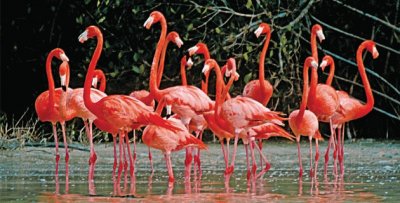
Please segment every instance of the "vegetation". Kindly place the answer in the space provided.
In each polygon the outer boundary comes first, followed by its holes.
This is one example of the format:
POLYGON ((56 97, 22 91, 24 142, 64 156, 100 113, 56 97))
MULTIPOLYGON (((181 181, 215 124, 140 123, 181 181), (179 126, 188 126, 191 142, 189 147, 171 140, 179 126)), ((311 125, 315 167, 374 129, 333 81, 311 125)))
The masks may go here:
MULTIPOLYGON (((365 39, 374 39, 377 43, 380 56, 377 60, 372 60, 370 56, 365 57, 365 63, 376 101, 374 111, 364 118, 350 123, 348 136, 398 139, 400 115, 400 71, 397 67, 400 63, 400 45, 399 0, 387 2, 368 0, 345 1, 340 0, 261 1, 257 0, 237 1, 214 0, 210 1, 157 1, 87 0, 74 2, 45 0, 25 3, 23 9, 5 18, 5 27, 9 28, 4 36, 10 38, 2 52, 7 55, 2 64, 2 105, 2 111, 7 113, 8 119, 1 115, 1 137, 38 140, 51 137, 47 128, 50 124, 38 122, 35 117, 33 105, 35 98, 47 88, 44 67, 45 58, 50 50, 55 47, 63 48, 71 60, 71 88, 82 86, 88 63, 95 45, 95 40, 81 45, 76 38, 88 25, 97 25, 102 29, 105 42, 102 55, 98 65, 106 72, 108 85, 106 92, 124 94, 140 89, 147 89, 151 62, 159 35, 159 29, 145 30, 142 25, 152 10, 160 10, 167 19, 169 31, 177 31, 185 43, 181 50, 171 45, 167 54, 166 69, 162 84, 165 87, 180 83, 179 60, 186 49, 201 41, 207 44, 211 52, 211 56, 222 64, 229 57, 234 56, 237 62, 241 79, 235 83, 231 95, 239 95, 247 81, 258 77, 258 60, 264 39, 257 39, 253 32, 261 21, 269 23, 273 30, 272 37, 266 60, 266 77, 273 85, 275 89, 272 99, 267 106, 272 109, 288 113, 299 106, 302 81, 301 71, 304 60, 311 52, 309 41, 312 24, 318 23, 323 27, 326 38, 319 46, 319 57, 330 53, 335 59, 337 69, 333 87, 348 91, 355 97, 365 101, 364 91, 355 63, 355 52, 359 44, 365 39), (24 96, 9 91, 19 76, 25 81, 24 96), (11 124, 15 129, 9 130, 13 115, 22 115, 18 122, 11 124), (18 130, 20 126, 31 126, 27 130, 18 130), (7 101, 14 97, 20 97, 20 101, 7 101), (21 76, 18 72, 24 70, 28 74, 21 76), (27 107, 29 111, 21 114, 27 107)), ((199 87, 202 62, 195 56, 195 67, 188 72, 188 81, 199 87)), ((68 124, 73 140, 82 140, 82 131, 77 132, 76 127, 82 127, 80 120, 68 124)), ((324 81, 327 73, 320 73, 320 80, 324 81)), ((18 9, 6 4, 6 9, 18 9)), ((108 136, 98 136, 96 140, 100 140, 108 136)), ((213 94, 213 85, 209 89, 213 94)))

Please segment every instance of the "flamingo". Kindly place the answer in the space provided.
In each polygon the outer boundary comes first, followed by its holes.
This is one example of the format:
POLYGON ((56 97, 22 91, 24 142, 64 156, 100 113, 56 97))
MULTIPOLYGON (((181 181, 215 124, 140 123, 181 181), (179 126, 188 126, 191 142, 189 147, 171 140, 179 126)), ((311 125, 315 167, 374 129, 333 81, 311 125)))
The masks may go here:
MULTIPOLYGON (((160 53, 165 41, 167 29, 166 21, 164 16, 161 12, 157 11, 153 11, 143 25, 149 30, 154 23, 160 22, 161 26, 161 34, 160 38, 158 42, 151 69, 150 78, 150 93, 154 95, 155 98, 159 103, 161 99, 165 98, 167 113, 167 115, 170 115, 172 111, 179 116, 184 124, 188 128, 191 119, 196 116, 204 112, 212 110, 214 104, 208 96, 198 88, 194 86, 182 86, 182 85, 171 87, 161 90, 157 87, 157 66, 159 62, 160 58, 160 53)), ((191 153, 191 149, 190 147, 186 149, 187 153, 185 164, 185 177, 190 179, 191 153)), ((158 74, 162 74, 162 72, 158 73, 158 74)))
MULTIPOLYGON (((225 173, 225 183, 227 184, 234 169, 234 165, 239 135, 244 132, 250 127, 262 124, 268 122, 274 122, 280 125, 284 125, 281 121, 285 119, 280 117, 278 112, 271 111, 260 103, 250 98, 240 96, 224 101, 226 96, 225 96, 233 81, 228 83, 223 91, 221 91, 221 84, 217 78, 218 85, 216 87, 216 101, 214 110, 216 113, 214 114, 216 123, 220 126, 224 126, 224 129, 234 135, 234 148, 230 166, 227 167, 225 173)), ((234 58, 229 58, 227 67, 230 74, 236 73, 236 63, 234 58)), ((206 72, 208 69, 218 67, 218 65, 214 59, 207 60, 202 72, 206 72)), ((220 75, 218 70, 216 73, 220 75)), ((235 78, 238 78, 236 74, 235 78)), ((248 140, 244 140, 244 142, 248 140)))
MULTIPOLYGON (((317 69, 312 69, 312 76, 311 83, 316 82, 316 88, 310 88, 307 105, 308 109, 314 113, 317 117, 319 121, 329 123, 331 131, 330 144, 333 140, 333 130, 332 125, 331 118, 334 113, 339 106, 339 100, 335 89, 328 85, 322 83, 318 83, 318 76, 317 69)), ((316 42, 316 38, 318 37, 321 43, 325 38, 321 25, 316 24, 312 27, 311 36, 311 48, 313 57, 318 64, 318 54, 316 42)), ((319 157, 319 151, 316 151, 315 160, 315 176, 316 176, 319 157)), ((318 138, 314 141, 318 142, 318 138)), ((311 86, 315 86, 312 83, 311 86)))
MULTIPOLYGON (((63 94, 67 96, 66 106, 69 108, 62 108, 65 116, 67 117, 67 120, 78 117, 83 120, 86 131, 90 145, 89 171, 88 180, 90 181, 94 181, 94 173, 95 165, 97 158, 96 153, 94 149, 93 136, 93 122, 97 117, 87 109, 84 103, 83 94, 85 89, 81 88, 76 88, 71 91, 67 93, 67 92, 63 91, 63 94)), ((107 96, 104 92, 105 86, 105 77, 103 72, 97 69, 92 80, 92 84, 96 84, 98 79, 96 78, 100 76, 101 82, 100 88, 104 89, 101 91, 97 89, 91 89, 90 94, 91 99, 96 102, 103 98, 107 96)), ((68 66, 67 62, 62 62, 64 63, 68 66)))
MULTIPOLYGON (((102 33, 98 27, 93 25, 87 27, 85 31, 80 35, 78 39, 82 43, 93 37, 97 37, 97 43, 95 51, 90 62, 85 81, 83 96, 85 106, 98 118, 95 120, 102 120, 99 122, 108 127, 111 125, 115 134, 115 129, 118 129, 120 144, 120 150, 122 147, 123 140, 125 133, 137 128, 142 125, 153 124, 173 130, 178 130, 169 121, 165 120, 155 113, 152 108, 149 107, 142 102, 132 97, 125 95, 109 95, 96 102, 93 101, 91 97, 91 89, 90 87, 94 72, 94 70, 101 53, 103 41, 102 33)), ((130 161, 130 168, 131 178, 133 178, 133 158, 130 152, 129 145, 127 145, 130 161)), ((122 170, 122 154, 120 153, 119 171, 117 183, 119 185, 120 181, 120 177, 122 170)))
POLYGON ((339 95, 340 106, 332 117, 332 122, 334 126, 338 131, 338 145, 339 151, 338 156, 340 164, 341 176, 345 175, 344 174, 344 138, 342 129, 344 123, 363 117, 373 110, 374 103, 374 99, 369 81, 366 74, 365 67, 363 62, 362 53, 366 50, 372 54, 373 59, 376 59, 379 55, 374 41, 370 40, 364 40, 359 46, 356 53, 356 59, 359 72, 360 73, 366 96, 367 100, 365 104, 359 100, 350 96, 344 92, 341 92, 339 95))
MULTIPOLYGON (((265 60, 266 52, 267 52, 271 36, 271 30, 270 26, 266 23, 262 22, 259 26, 254 32, 254 33, 258 39, 264 33, 266 37, 263 48, 260 54, 259 63, 259 79, 250 81, 244 87, 242 95, 246 97, 249 97, 259 102, 265 106, 267 105, 273 93, 273 88, 269 81, 265 79, 264 72, 265 60)), ((262 140, 260 139, 258 143, 260 149, 262 150, 262 140)), ((260 162, 262 165, 262 160, 260 156, 260 162)))
MULTIPOLYGON (((195 147, 202 149, 207 149, 207 147, 202 141, 198 139, 188 132, 188 130, 184 124, 179 120, 173 117, 167 119, 180 131, 175 132, 155 125, 149 125, 144 129, 142 139, 144 144, 152 148, 158 149, 162 151, 165 157, 169 178, 169 187, 172 187, 174 180, 171 158, 170 156, 171 152, 178 151, 182 149, 190 146, 195 147)), ((156 113, 161 114, 163 108, 164 108, 165 103, 163 99, 157 107, 156 113)))
MULTIPOLYGON (((69 61, 68 57, 66 56, 64 51, 60 48, 55 48, 49 52, 46 61, 46 72, 48 83, 48 90, 43 92, 36 98, 35 103, 35 110, 38 117, 41 122, 50 122, 52 126, 53 130, 53 134, 55 142, 56 160, 56 166, 55 173, 58 178, 58 162, 60 158, 58 148, 57 123, 61 124, 63 136, 65 135, 65 120, 62 116, 60 110, 60 106, 65 104, 60 103, 60 99, 62 91, 62 88, 55 88, 54 80, 51 69, 51 64, 53 56, 62 61, 69 61)), ((67 82, 66 77, 62 76, 62 82, 67 82)), ((66 156, 67 154, 67 147, 66 150, 66 156)), ((66 163, 67 161, 67 155, 66 158, 66 163)))
MULTIPOLYGON (((312 169, 312 138, 319 139, 321 136, 319 130, 318 123, 318 119, 316 115, 311 111, 306 109, 309 91, 308 71, 310 66, 314 69, 318 69, 318 65, 314 57, 307 57, 304 63, 303 72, 303 89, 302 100, 300 105, 300 109, 295 110, 290 113, 289 118, 289 125, 293 133, 295 134, 297 143, 298 150, 299 168, 299 177, 302 177, 303 171, 301 158, 300 145, 300 139, 301 135, 309 137, 310 145, 310 172, 312 169)), ((316 83, 312 83, 311 89, 315 88, 316 83)), ((316 149, 318 146, 318 142, 316 142, 316 149)))

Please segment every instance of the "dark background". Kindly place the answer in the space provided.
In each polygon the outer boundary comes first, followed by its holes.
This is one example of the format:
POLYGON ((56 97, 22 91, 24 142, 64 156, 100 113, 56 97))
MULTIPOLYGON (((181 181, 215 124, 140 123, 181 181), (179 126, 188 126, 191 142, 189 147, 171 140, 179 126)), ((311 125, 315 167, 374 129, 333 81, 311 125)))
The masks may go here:
MULTIPOLYGON (((147 31, 142 25, 153 9, 163 12, 168 22, 168 31, 177 30, 184 42, 184 46, 180 50, 172 45, 168 48, 165 76, 161 85, 165 87, 180 83, 178 68, 183 51, 201 41, 207 44, 211 52, 211 56, 222 64, 229 57, 233 56, 237 59, 241 79, 235 83, 231 95, 239 95, 246 82, 258 76, 258 57, 262 47, 262 39, 257 39, 253 33, 261 20, 269 23, 274 30, 266 59, 266 78, 275 86, 274 95, 267 107, 288 113, 299 107, 302 83, 301 72, 303 61, 310 53, 309 39, 311 26, 319 20, 350 35, 344 34, 322 24, 326 39, 320 46, 319 54, 320 60, 325 54, 333 52, 349 62, 355 63, 355 52, 362 40, 358 38, 371 39, 396 51, 377 46, 380 57, 374 61, 368 53, 365 57, 365 65, 382 78, 376 77, 367 72, 372 88, 381 94, 375 94, 375 107, 387 113, 380 112, 375 109, 365 117, 350 123, 350 135, 359 138, 383 138, 398 139, 400 127, 400 96, 399 92, 400 70, 400 32, 372 18, 349 9, 349 7, 360 10, 399 28, 399 1, 382 1, 366 0, 344 1, 345 6, 335 1, 314 1, 310 8, 305 10, 309 1, 278 1, 274 2, 242 1, 199 1, 195 4, 189 1, 102 1, 71 1, 55 0, 29 1, 16 0, 11 2, 1 1, 1 112, 8 117, 8 121, 19 118, 25 111, 35 116, 34 103, 37 96, 48 88, 45 72, 45 62, 48 52, 56 47, 63 48, 70 60, 72 88, 83 86, 86 69, 96 42, 92 39, 83 45, 78 42, 77 37, 89 25, 98 25, 103 32, 105 42, 101 58, 98 64, 107 74, 107 94, 127 94, 133 90, 148 89, 148 79, 151 62, 160 31, 158 26, 147 31), (217 9, 221 12, 213 15, 217 9), (382 80, 388 81, 392 87, 382 80)), ((336 77, 333 83, 334 88, 349 91, 356 98, 365 101, 365 94, 363 88, 354 84, 361 84, 357 67, 336 58, 336 77)), ((199 86, 202 63, 196 62, 195 67, 188 72, 188 82, 199 86)), ((53 69, 55 74, 59 63, 53 62, 53 69)), ((326 74, 320 73, 320 80, 325 82, 326 74)), ((195 62, 201 59, 195 56, 195 62)), ((59 84, 56 76, 55 85, 59 84)), ((325 130, 327 125, 321 124, 325 130)))

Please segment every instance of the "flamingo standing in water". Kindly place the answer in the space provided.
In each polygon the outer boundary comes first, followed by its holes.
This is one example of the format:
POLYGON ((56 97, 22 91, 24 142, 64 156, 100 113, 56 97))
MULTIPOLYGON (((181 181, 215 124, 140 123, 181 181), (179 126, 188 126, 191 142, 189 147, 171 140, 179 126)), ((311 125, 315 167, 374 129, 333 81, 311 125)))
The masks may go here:
MULTIPOLYGON (((161 26, 161 35, 157 45, 156 51, 154 55, 150 76, 150 92, 159 103, 164 98, 166 103, 167 115, 170 115, 172 111, 179 116, 184 124, 187 128, 192 118, 204 112, 212 110, 214 104, 207 95, 195 86, 175 86, 160 90, 157 86, 157 69, 163 47, 166 37, 167 27, 165 18, 161 12, 157 11, 153 11, 143 25, 149 30, 153 24, 160 22, 161 26)), ((185 162, 185 176, 188 180, 190 177, 190 169, 192 157, 190 147, 187 148, 187 154, 185 162)))
MULTIPOLYGON (((198 139, 188 132, 188 130, 184 124, 179 120, 175 118, 171 117, 168 120, 177 128, 180 130, 176 132, 154 125, 149 125, 144 129, 142 139, 144 144, 150 147, 161 150, 165 157, 169 178, 169 187, 172 187, 174 180, 171 158, 170 156, 172 151, 178 151, 184 148, 191 147, 189 146, 196 147, 202 149, 207 149, 207 147, 202 141, 198 139)), ((158 104, 156 112, 160 115, 165 104, 164 100, 160 100, 162 101, 158 104)))
MULTIPOLYGON (((87 109, 84 103, 83 95, 84 89, 82 88, 76 88, 69 92, 63 91, 63 97, 66 97, 66 107, 62 108, 64 116, 69 120, 76 117, 80 118, 83 120, 86 131, 87 136, 90 143, 90 151, 88 179, 90 181, 94 181, 94 173, 95 165, 97 158, 94 148, 93 139, 93 122, 97 117, 87 109)), ((107 95, 103 92, 105 88, 105 77, 103 72, 99 70, 96 70, 94 76, 92 80, 92 84, 97 84, 97 77, 100 77, 101 82, 100 87, 103 91, 96 89, 91 89, 90 94, 91 99, 95 102, 99 101, 99 100, 107 95)), ((65 65, 68 66, 68 63, 65 62, 65 65)))
MULTIPOLYGON (((317 83, 315 88, 310 89, 307 106, 317 117, 319 121, 328 123, 330 124, 331 134, 329 143, 333 142, 334 134, 331 118, 334 113, 339 106, 339 99, 337 95, 336 90, 329 85, 321 83, 318 83, 318 74, 317 69, 312 69, 312 76, 311 83, 317 83)), ((318 64, 318 55, 316 41, 317 36, 321 43, 325 38, 322 29, 320 25, 317 24, 312 27, 311 41, 312 51, 312 55, 318 64)), ((317 147, 316 146, 315 165, 314 174, 316 178, 319 157, 318 144, 318 139, 315 140, 317 147)), ((314 84, 310 85, 314 87, 314 84)), ((309 171, 312 173, 312 170, 309 171)))
MULTIPOLYGON (((289 125, 293 133, 295 134, 297 143, 298 150, 299 168, 299 177, 302 177, 303 171, 301 158, 300 145, 300 139, 301 135, 309 137, 310 143, 310 170, 312 170, 312 138, 319 139, 321 138, 320 131, 319 133, 318 119, 316 115, 312 111, 306 110, 307 103, 309 91, 309 86, 308 72, 310 65, 314 69, 318 69, 318 65, 314 57, 307 57, 304 63, 303 72, 303 89, 302 100, 300 105, 300 109, 295 110, 290 113, 289 118, 289 125)), ((310 89, 316 88, 316 83, 311 82, 313 85, 310 89)))
MULTIPOLYGON (((225 173, 225 184, 228 184, 230 177, 233 172, 238 140, 240 134, 247 131, 246 130, 250 127, 262 124, 268 122, 273 122, 283 126, 282 120, 285 118, 280 117, 277 112, 273 112, 268 109, 258 102, 250 98, 238 96, 223 102, 225 100, 225 96, 233 81, 230 80, 223 91, 222 90, 221 84, 217 78, 216 95, 216 100, 214 112, 215 120, 219 127, 223 126, 224 130, 234 135, 234 147, 230 166, 227 167, 225 173)), ((207 60, 202 72, 206 72, 208 69, 218 67, 218 65, 214 59, 207 60)), ((229 74, 236 73, 236 64, 234 58, 230 58, 227 63, 228 63, 229 74)), ((218 77, 220 77, 220 71, 216 71, 218 77)), ((238 77, 238 75, 233 77, 238 77)))
MULTIPOLYGON (((132 97, 125 95, 115 95, 107 96, 96 102, 93 101, 91 97, 91 82, 94 74, 94 70, 101 53, 103 41, 102 33, 98 27, 94 26, 89 26, 79 37, 79 41, 82 43, 93 37, 97 37, 97 43, 95 51, 90 62, 84 85, 84 90, 83 97, 85 106, 98 118, 95 120, 100 120, 100 123, 108 127, 113 126, 112 129, 115 134, 115 129, 118 129, 120 144, 120 152, 122 151, 122 145, 125 133, 129 132, 139 126, 144 125, 153 124, 173 130, 178 130, 169 121, 165 120, 155 113, 152 108, 149 107, 142 102, 132 97)), ((130 162, 130 168, 131 178, 133 178, 133 158, 130 151, 129 144, 127 145, 130 162)), ((119 171, 117 183, 119 186, 123 166, 122 159, 122 153, 120 154, 119 171)))
POLYGON ((371 87, 368 79, 366 73, 362 55, 365 50, 366 50, 372 54, 373 59, 376 59, 379 55, 374 41, 370 40, 364 40, 359 46, 356 53, 356 59, 359 72, 361 76, 362 81, 365 91, 367 101, 364 105, 361 101, 350 96, 344 92, 341 92, 339 95, 340 106, 332 117, 332 122, 335 128, 337 128, 338 133, 337 141, 338 139, 338 160, 339 158, 341 176, 345 175, 344 174, 344 137, 342 129, 345 123, 362 117, 366 115, 373 110, 374 103, 374 99, 371 87))
MULTIPOLYGON (((60 105, 65 105, 60 103, 60 99, 62 91, 62 88, 55 88, 54 80, 51 69, 51 64, 53 57, 63 61, 70 61, 63 50, 59 48, 54 48, 56 49, 51 50, 47 57, 46 62, 46 72, 48 83, 48 90, 42 93, 36 98, 35 103, 35 110, 40 121, 45 122, 50 122, 52 125, 55 144, 56 158, 56 166, 55 173, 58 177, 58 162, 60 158, 58 148, 57 123, 61 124, 63 136, 65 137, 65 120, 62 116, 60 110, 60 105)), ((66 77, 62 76, 62 83, 68 82, 66 77)), ((66 164, 67 162, 67 147, 66 150, 66 164)))
MULTIPOLYGON (((254 33, 258 39, 264 33, 266 37, 263 48, 260 54, 259 63, 259 79, 250 81, 244 87, 242 95, 246 97, 249 97, 259 102, 263 105, 266 106, 272 96, 273 92, 273 88, 269 81, 265 79, 264 66, 265 68, 265 58, 268 48, 271 36, 271 30, 270 26, 266 23, 262 22, 259 26, 254 32, 254 33)), ((259 148, 262 150, 262 139, 260 139, 258 143, 259 148)), ((260 164, 262 164, 262 160, 260 156, 260 164)))

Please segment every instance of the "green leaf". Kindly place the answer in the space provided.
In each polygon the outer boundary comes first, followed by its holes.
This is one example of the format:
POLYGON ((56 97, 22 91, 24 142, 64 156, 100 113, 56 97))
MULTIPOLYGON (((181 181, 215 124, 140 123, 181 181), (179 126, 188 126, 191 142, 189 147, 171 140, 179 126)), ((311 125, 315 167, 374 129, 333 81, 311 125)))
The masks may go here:
POLYGON ((251 9, 252 5, 253 7, 252 0, 248 0, 245 6, 247 7, 245 8, 251 9))
POLYGON ((139 58, 139 54, 138 53, 134 53, 133 58, 135 62, 137 62, 139 58))
POLYGON ((247 83, 252 79, 252 73, 251 72, 247 74, 244 76, 244 82, 247 83))
POLYGON ((105 16, 104 16, 100 18, 98 22, 99 24, 103 22, 106 18, 105 16))
POLYGON ((134 65, 133 64, 132 69, 135 73, 140 74, 140 68, 134 65))
POLYGON ((193 23, 190 23, 187 28, 187 31, 189 31, 193 30, 193 23))
POLYGON ((218 34, 222 33, 221 32, 220 28, 218 26, 216 29, 215 27, 215 32, 218 34))
POLYGON ((120 51, 118 54, 118 59, 121 59, 123 55, 122 51, 121 53, 120 51))
POLYGON ((248 53, 247 52, 243 54, 243 59, 244 57, 245 61, 248 61, 249 57, 248 58, 248 53))

